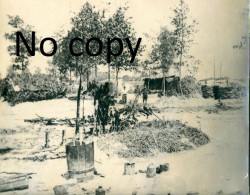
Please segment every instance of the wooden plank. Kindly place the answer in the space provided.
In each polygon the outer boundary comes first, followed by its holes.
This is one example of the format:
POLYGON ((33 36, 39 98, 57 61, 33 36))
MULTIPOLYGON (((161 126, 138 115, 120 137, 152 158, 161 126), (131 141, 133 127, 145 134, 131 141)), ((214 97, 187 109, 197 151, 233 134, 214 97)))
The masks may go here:
POLYGON ((29 181, 29 176, 25 174, 19 173, 0 173, 0 192, 2 192, 18 190, 28 189, 29 181))

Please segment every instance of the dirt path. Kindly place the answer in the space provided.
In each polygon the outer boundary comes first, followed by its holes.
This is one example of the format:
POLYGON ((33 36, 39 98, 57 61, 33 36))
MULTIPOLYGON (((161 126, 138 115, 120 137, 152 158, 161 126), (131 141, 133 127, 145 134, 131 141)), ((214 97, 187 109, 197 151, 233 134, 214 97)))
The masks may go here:
MULTIPOLYGON (((107 189, 111 187, 110 194, 131 194, 136 191, 140 194, 145 194, 149 193, 162 194, 169 192, 172 194, 184 194, 191 191, 203 194, 214 194, 220 191, 224 193, 234 193, 241 190, 246 195, 248 190, 247 161, 247 130, 246 117, 243 109, 225 111, 209 114, 205 110, 193 111, 186 110, 175 112, 173 108, 157 114, 166 119, 180 119, 190 125, 197 127, 201 126, 202 131, 209 135, 211 142, 206 145, 191 151, 187 151, 169 154, 164 153, 152 158, 120 159, 114 156, 108 156, 102 152, 95 146, 95 165, 96 169, 105 175, 104 179, 96 175, 94 180, 80 184, 82 188, 92 191, 100 185, 107 189), (169 163, 170 167, 169 171, 161 174, 152 179, 146 178, 145 174, 139 173, 133 176, 123 176, 123 166, 125 162, 135 162, 137 171, 140 169, 144 170, 148 165, 151 162, 158 166, 161 163, 169 163)), ((28 190, 5 193, 8 194, 53 194, 53 186, 68 183, 74 183, 76 180, 66 180, 60 175, 66 173, 67 169, 66 158, 43 161, 37 162, 15 159, 1 160, 0 165, 0 171, 13 172, 26 172, 35 173, 30 181, 30 185, 28 190)), ((46 117, 59 117, 59 118, 75 116, 75 102, 63 99, 59 100, 44 101, 33 103, 25 103, 12 107, 2 103, 0 109, 1 114, 0 123, 0 128, 16 128, 27 127, 27 123, 23 123, 23 119, 32 118, 36 118, 36 114, 46 117)), ((5 135, 1 135, 1 139, 5 139, 5 135)), ((43 136, 36 139, 44 140, 43 136)), ((21 139, 17 136, 13 135, 17 139, 21 139)), ((8 153, 3 156, 9 157, 8 153)))

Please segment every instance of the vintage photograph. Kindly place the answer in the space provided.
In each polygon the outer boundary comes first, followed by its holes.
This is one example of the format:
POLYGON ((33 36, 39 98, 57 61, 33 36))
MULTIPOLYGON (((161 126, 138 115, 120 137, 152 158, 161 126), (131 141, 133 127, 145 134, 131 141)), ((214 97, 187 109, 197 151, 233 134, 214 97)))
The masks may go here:
POLYGON ((249 62, 249 2, 245 0, 102 0, 0 0, 0 194, 54 195, 106 195, 245 195, 249 194, 249 62))

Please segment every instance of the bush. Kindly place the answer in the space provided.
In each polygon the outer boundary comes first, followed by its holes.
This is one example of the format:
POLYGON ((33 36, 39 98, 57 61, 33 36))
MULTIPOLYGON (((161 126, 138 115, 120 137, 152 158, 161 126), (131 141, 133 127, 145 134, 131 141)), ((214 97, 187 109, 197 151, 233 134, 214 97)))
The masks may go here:
POLYGON ((181 82, 182 94, 186 97, 190 98, 191 97, 195 97, 198 95, 196 94, 201 94, 201 86, 197 83, 195 78, 191 76, 184 76, 186 77, 182 78, 180 82, 181 82))
POLYGON ((65 96, 66 94, 67 89, 64 84, 59 82, 58 79, 50 75, 42 74, 40 73, 32 74, 27 71, 19 74, 16 74, 8 75, 5 79, 0 82, 1 96, 3 96, 5 101, 6 101, 12 105, 14 105, 18 103, 29 101, 36 101, 56 98, 65 96), (17 86, 20 90, 15 90, 13 86, 17 86))

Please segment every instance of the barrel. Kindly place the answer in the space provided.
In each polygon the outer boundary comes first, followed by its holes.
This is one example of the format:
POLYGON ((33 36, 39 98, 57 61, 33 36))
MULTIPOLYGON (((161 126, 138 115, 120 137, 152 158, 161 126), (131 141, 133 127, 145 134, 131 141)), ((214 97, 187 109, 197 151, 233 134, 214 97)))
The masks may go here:
POLYGON ((68 170, 69 174, 77 174, 86 173, 94 170, 94 143, 93 141, 88 143, 82 142, 82 144, 81 146, 79 142, 75 142, 75 144, 72 142, 66 145, 66 153, 68 170))
POLYGON ((156 168, 152 162, 150 165, 149 163, 149 167, 148 165, 146 175, 148 178, 152 178, 155 177, 156 173, 156 168))

